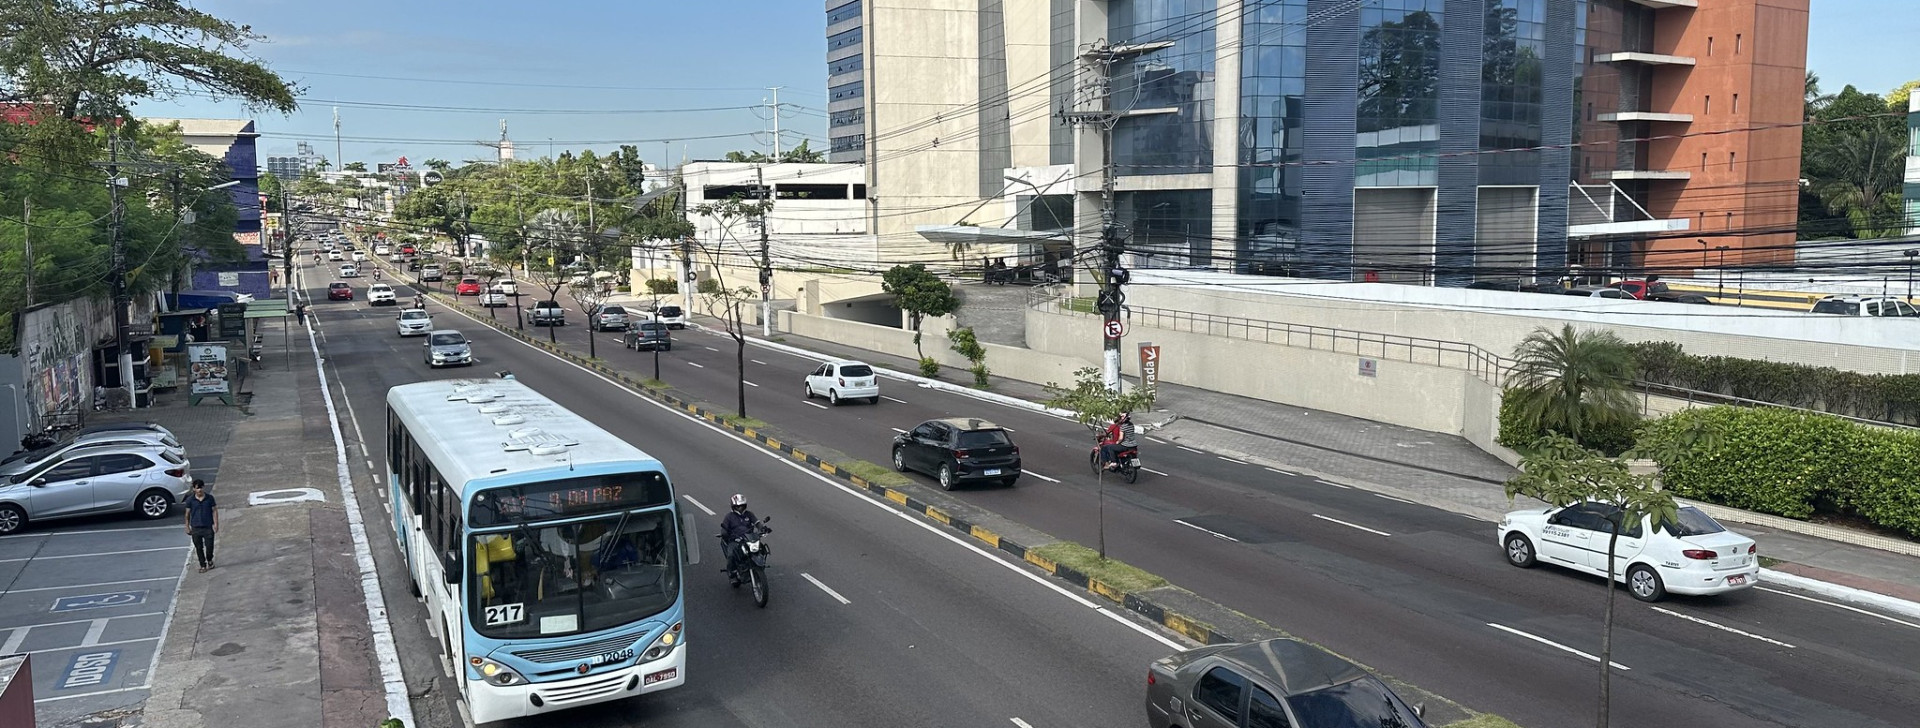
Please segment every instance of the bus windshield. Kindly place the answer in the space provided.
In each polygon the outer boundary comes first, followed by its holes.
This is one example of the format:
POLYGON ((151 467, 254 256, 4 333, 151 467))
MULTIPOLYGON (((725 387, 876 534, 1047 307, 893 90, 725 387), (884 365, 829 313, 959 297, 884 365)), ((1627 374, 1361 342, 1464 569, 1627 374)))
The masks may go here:
POLYGON ((512 530, 473 535, 473 582, 469 586, 474 626, 480 634, 499 639, 556 637, 620 626, 666 611, 680 594, 678 540, 671 510, 607 514, 590 520, 555 524, 521 524, 512 530))

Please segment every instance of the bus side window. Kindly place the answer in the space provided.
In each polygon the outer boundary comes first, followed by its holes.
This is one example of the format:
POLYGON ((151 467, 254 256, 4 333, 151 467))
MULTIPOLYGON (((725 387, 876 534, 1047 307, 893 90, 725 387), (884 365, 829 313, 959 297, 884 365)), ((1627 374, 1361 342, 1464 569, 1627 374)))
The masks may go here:
POLYGON ((388 412, 387 423, 388 436, 387 441, 387 453, 389 464, 389 473, 403 473, 402 465, 405 448, 403 446, 404 431, 401 427, 397 416, 390 408, 388 412))
POLYGON ((461 543, 463 531, 463 519, 459 504, 450 502, 449 542, 442 550, 443 556, 449 559, 445 565, 446 574, 461 574, 463 558, 463 549, 461 543))
POLYGON ((418 452, 416 444, 409 435, 408 445, 411 461, 410 495, 413 512, 417 515, 423 514, 428 501, 429 465, 424 455, 418 452))

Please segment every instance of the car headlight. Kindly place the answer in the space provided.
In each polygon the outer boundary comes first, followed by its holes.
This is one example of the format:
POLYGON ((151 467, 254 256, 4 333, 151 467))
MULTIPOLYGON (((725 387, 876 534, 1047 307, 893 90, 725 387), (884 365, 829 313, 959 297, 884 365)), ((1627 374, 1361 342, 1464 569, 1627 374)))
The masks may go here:
POLYGON ((641 654, 640 662, 649 662, 668 657, 683 641, 681 637, 683 623, 676 623, 665 631, 641 654))
POLYGON ((524 678, 511 668, 487 658, 471 657, 470 664, 474 670, 488 683, 497 686, 509 686, 525 682, 524 678))

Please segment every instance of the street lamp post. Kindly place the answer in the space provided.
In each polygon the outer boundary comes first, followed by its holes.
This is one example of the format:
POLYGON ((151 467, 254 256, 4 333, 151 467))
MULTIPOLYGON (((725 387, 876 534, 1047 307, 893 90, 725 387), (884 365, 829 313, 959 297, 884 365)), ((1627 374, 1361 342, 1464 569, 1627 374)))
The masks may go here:
POLYGON ((1702 268, 1708 267, 1708 253, 1709 243, 1704 239, 1697 239, 1696 242, 1702 246, 1702 256, 1700 266, 1702 268))
POLYGON ((1920 249, 1908 249, 1903 254, 1907 260, 1908 271, 1906 292, 1904 298, 1911 303, 1914 297, 1914 268, 1916 256, 1920 256, 1920 249))
POLYGON ((1717 286, 1718 290, 1717 298, 1724 299, 1724 292, 1725 254, 1731 247, 1722 245, 1715 248, 1719 254, 1717 269, 1718 282, 1717 286))

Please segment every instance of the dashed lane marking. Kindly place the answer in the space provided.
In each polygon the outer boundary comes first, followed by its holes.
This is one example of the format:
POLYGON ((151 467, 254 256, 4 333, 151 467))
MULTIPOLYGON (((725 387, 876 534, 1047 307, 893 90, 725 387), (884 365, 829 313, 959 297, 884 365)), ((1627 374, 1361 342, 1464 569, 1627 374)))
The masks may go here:
POLYGON ((1142 467, 1141 469, 1142 471, 1151 473, 1165 477, 1172 477, 1167 473, 1149 468, 1142 467))
POLYGON ((696 362, 688 361, 686 363, 693 367, 700 368, 705 368, 705 366, 696 362))
POLYGON ((762 386, 758 384, 749 380, 742 380, 743 383, 748 386, 758 387, 762 386))
POLYGON ((1206 453, 1200 450, 1184 446, 1175 446, 1179 449, 1192 453, 1205 455, 1206 453))
POLYGON ((884 395, 881 395, 883 399, 897 403, 904 404, 908 403, 904 400, 884 395))
MULTIPOLYGON (((1599 657, 1588 653, 1518 629, 1495 623, 1485 623, 1490 627, 1576 655, 1597 663, 1601 661, 1599 657)), ((1616 662, 1609 662, 1612 667, 1622 670, 1632 669, 1616 662)))
POLYGON ((1217 459, 1232 463, 1243 465, 1250 465, 1247 462, 1223 456, 1216 456, 1217 459))
POLYGON ((1786 648, 1793 649, 1794 645, 1786 643, 1707 620, 1653 605, 1652 610, 1658 612, 1728 632, 1786 648))
POLYGON ((1333 518, 1318 514, 1312 514, 1313 517, 1319 519, 1356 529, 1376 534, 1385 537, 1391 537, 1389 533, 1359 525, 1342 520, 1333 518))
POLYGON ((1185 521, 1180 519, 1175 519, 1175 522, 1188 527, 1211 535, 1217 538, 1232 542, 1239 543, 1239 539, 1217 532, 1205 528, 1185 521))
POLYGON ((1040 474, 1030 470, 1027 470, 1023 473, 1053 483, 1060 483, 1060 480, 1040 474))
POLYGON ((840 594, 826 585, 810 574, 803 572, 802 575, 805 579, 839 602, 844 605, 850 605, 850 601, 840 594))
POLYGON ((681 494, 684 499, 710 516, 716 515, 715 512, 688 494, 681 494))
POLYGON ((824 410, 830 409, 829 407, 810 401, 803 402, 810 406, 824 410))

